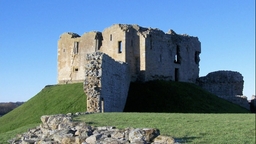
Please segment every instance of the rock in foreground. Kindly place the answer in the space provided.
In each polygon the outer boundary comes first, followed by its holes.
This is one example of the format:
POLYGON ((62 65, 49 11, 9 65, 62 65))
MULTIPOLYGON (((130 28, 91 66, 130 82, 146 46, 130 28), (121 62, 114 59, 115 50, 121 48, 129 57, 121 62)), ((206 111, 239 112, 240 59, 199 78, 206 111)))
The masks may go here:
POLYGON ((30 129, 28 132, 24 133, 17 137, 9 141, 12 144, 97 144, 125 144, 129 143, 144 144, 152 143, 155 144, 166 143, 170 144, 174 143, 174 139, 170 137, 161 136, 158 129, 148 128, 127 128, 123 130, 117 129, 114 127, 109 126, 103 127, 94 127, 87 124, 83 122, 73 122, 71 114, 64 115, 63 113, 58 115, 45 115, 41 117, 42 124, 34 129, 30 129))

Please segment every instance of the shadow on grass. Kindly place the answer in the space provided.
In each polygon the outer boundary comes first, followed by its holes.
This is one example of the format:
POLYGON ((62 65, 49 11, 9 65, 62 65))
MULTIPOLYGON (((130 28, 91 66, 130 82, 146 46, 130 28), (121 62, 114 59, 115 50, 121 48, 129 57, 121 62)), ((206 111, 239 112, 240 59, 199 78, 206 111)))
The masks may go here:
POLYGON ((180 138, 174 138, 175 140, 175 142, 179 143, 183 143, 181 144, 185 143, 189 143, 193 142, 194 139, 197 139, 201 137, 182 137, 180 138))
POLYGON ((90 125, 94 125, 98 123, 92 122, 86 122, 86 124, 90 125))

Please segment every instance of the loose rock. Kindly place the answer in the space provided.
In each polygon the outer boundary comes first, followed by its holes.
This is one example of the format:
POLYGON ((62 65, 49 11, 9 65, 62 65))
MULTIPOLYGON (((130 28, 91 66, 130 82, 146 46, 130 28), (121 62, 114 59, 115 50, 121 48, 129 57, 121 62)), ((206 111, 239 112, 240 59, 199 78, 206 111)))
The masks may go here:
MULTIPOLYGON (((140 144, 144 144, 155 143, 153 144, 162 143, 170 144, 174 143, 174 139, 170 137, 165 136, 161 136, 158 129, 148 128, 127 128, 123 130, 117 129, 111 126, 97 127, 93 127, 83 122, 73 122, 72 115, 74 115, 70 113, 66 115, 62 114, 56 115, 46 115, 41 117, 42 124, 38 127, 29 130, 28 132, 24 133, 17 137, 9 141, 10 144, 97 144, 126 144, 131 143, 140 144)), ((83 114, 81 113, 76 113, 76 115, 83 114)))

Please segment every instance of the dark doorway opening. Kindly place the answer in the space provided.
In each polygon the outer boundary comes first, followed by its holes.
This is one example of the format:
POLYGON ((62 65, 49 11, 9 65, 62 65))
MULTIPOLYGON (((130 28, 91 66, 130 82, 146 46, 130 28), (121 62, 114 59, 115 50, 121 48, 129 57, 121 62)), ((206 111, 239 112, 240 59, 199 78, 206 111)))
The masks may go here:
POLYGON ((175 68, 175 81, 179 81, 179 69, 177 68, 175 68))

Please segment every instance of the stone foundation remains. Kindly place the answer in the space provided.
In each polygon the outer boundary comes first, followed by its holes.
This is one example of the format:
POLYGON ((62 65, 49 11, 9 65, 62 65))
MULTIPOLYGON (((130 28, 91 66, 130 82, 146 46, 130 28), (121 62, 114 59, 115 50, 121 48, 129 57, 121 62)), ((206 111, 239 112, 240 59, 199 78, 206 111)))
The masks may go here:
POLYGON ((225 99, 231 102, 239 105, 247 109, 249 109, 249 104, 247 98, 248 97, 243 96, 243 83, 244 85, 243 77, 239 72, 229 71, 215 71, 217 72, 212 72, 203 77, 200 77, 197 82, 199 86, 208 91, 216 95, 221 98, 225 99))
MULTIPOLYGON (((163 143, 174 144, 176 139, 168 136, 164 136, 160 135, 160 131, 158 129, 150 128, 127 128, 123 130, 117 129, 113 126, 95 127, 88 125, 83 122, 73 122, 72 113, 66 115, 62 114, 56 115, 45 115, 41 117, 42 124, 39 126, 10 140, 9 139, 9 143, 14 144, 74 144, 118 144, 139 143, 143 144, 145 143, 150 144, 148 143, 157 144, 163 143)), ((77 114, 80 115, 80 113, 77 114)))
POLYGON ((127 63, 122 62, 118 62, 113 59, 107 55, 101 52, 95 52, 91 54, 87 54, 86 60, 85 73, 84 90, 87 96, 87 112, 122 112, 126 103, 126 100, 128 93, 130 82, 130 78, 129 67, 127 63))

